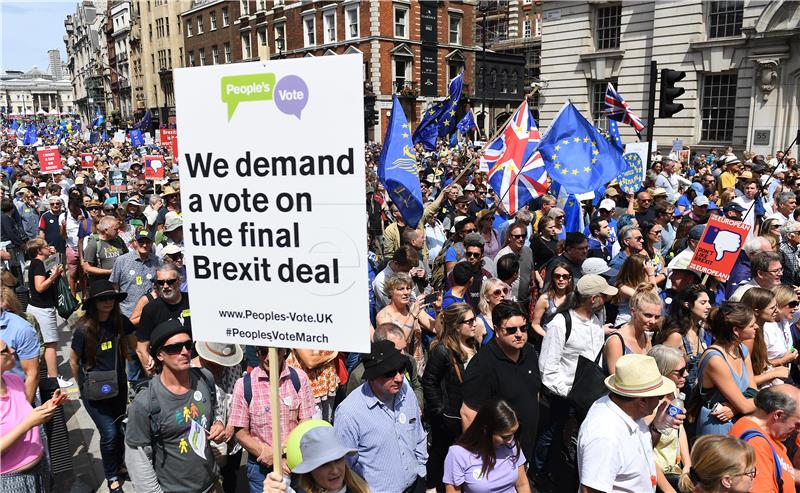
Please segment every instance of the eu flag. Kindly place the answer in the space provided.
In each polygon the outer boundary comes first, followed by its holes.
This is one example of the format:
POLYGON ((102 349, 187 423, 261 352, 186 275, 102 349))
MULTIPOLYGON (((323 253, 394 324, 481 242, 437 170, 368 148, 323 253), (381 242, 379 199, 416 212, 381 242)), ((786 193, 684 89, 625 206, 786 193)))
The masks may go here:
POLYGON ((23 145, 35 145, 38 140, 38 133, 35 124, 31 123, 28 126, 25 132, 23 143, 23 145))
POLYGON ((92 127, 95 128, 104 124, 105 122, 105 118, 101 109, 97 107, 95 117, 92 122, 92 127))
POLYGON ((622 169, 622 151, 609 141, 590 123, 584 118, 571 102, 567 102, 560 110, 538 147, 548 173, 552 180, 558 182, 571 194, 579 194, 595 190, 611 181, 619 175, 622 169))
POLYGON ((457 128, 462 135, 466 134, 470 130, 477 127, 475 121, 474 116, 471 109, 468 109, 464 116, 462 118, 457 124, 457 128))
POLYGON ((378 174, 380 181, 384 184, 389 196, 400 212, 407 225, 417 227, 422 217, 423 211, 423 204, 415 151, 412 143, 410 126, 396 95, 393 100, 391 115, 378 165, 378 174))
POLYGON ((141 130, 145 130, 149 127, 151 118, 150 110, 146 110, 145 113, 142 118, 138 123, 133 126, 133 129, 141 130))
POLYGON ((618 127, 617 122, 609 119, 609 134, 611 142, 621 151, 625 150, 621 139, 618 127))
POLYGON ((140 147, 144 145, 144 141, 143 136, 141 130, 130 130, 130 138, 132 147, 136 148, 140 147))
POLYGON ((16 119, 12 122, 11 129, 15 131, 19 128, 19 124, 17 120, 16 119))
POLYGON ((413 144, 422 143, 424 148, 430 151, 435 150, 437 137, 441 135, 444 136, 450 133, 442 134, 443 128, 445 125, 445 120, 449 118, 452 122, 448 121, 447 125, 455 125, 455 109, 460 99, 463 85, 463 72, 450 81, 448 97, 441 101, 436 102, 426 109, 422 116, 422 120, 413 134, 413 144))

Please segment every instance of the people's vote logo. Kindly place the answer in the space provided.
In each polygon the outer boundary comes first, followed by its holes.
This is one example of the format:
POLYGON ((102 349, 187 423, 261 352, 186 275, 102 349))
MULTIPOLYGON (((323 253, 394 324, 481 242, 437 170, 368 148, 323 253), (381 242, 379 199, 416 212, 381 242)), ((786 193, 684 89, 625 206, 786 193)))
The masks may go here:
POLYGON ((232 119, 239 104, 243 102, 268 101, 274 101, 278 110, 288 115, 292 115, 300 119, 309 97, 309 88, 303 79, 295 75, 286 75, 276 82, 276 75, 272 73, 261 73, 230 76, 221 77, 221 101, 226 104, 228 121, 232 119))
POLYGON ((709 226, 706 231, 703 241, 713 246, 715 254, 715 260, 720 262, 726 253, 736 253, 740 249, 742 242, 742 237, 735 232, 726 230, 720 230, 720 228, 715 226, 709 226))

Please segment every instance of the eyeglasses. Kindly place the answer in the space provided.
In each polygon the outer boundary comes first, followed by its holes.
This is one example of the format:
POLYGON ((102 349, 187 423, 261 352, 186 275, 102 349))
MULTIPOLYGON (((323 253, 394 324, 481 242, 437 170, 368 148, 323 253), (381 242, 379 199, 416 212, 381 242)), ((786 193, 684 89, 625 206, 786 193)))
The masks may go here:
POLYGON ((188 351, 191 351, 193 344, 193 340, 188 340, 186 341, 162 346, 161 350, 168 354, 173 355, 181 353, 184 348, 188 351))
POLYGON ((643 241, 643 236, 639 236, 637 237, 632 237, 628 239, 630 239, 637 242, 643 241))
POLYGON ((181 253, 174 253, 176 254, 171 254, 165 255, 165 259, 169 258, 170 259, 174 261, 175 261, 179 260, 183 258, 183 254, 181 253))
POLYGON ((6 348, 0 349, 0 354, 11 354, 11 348, 8 346, 4 347, 6 348))
POLYGON ((651 233, 655 235, 661 234, 662 232, 662 230, 651 230, 651 233))
POLYGON ((478 193, 476 194, 480 195, 484 195, 488 192, 480 190, 476 192, 478 193))
POLYGON ((525 333, 526 328, 525 324, 521 326, 514 326, 502 327, 500 328, 506 336, 507 335, 513 335, 517 333, 517 332, 521 332, 525 333))
POLYGON ((528 235, 524 234, 511 234, 510 236, 515 239, 523 239, 528 235))
POLYGON ((174 279, 158 279, 154 281, 156 285, 162 286, 167 285, 168 285, 172 286, 176 284, 178 280, 177 278, 172 278, 174 279))
POLYGON ((552 277, 555 280, 569 280, 571 277, 571 275, 569 274, 553 274, 552 277))
POLYGON ((475 324, 476 322, 476 317, 472 316, 474 317, 467 319, 465 319, 460 323, 465 324, 470 325, 470 326, 475 324))
POLYGON ((798 307, 799 305, 800 307, 800 301, 793 301, 789 303, 786 305, 793 309, 798 307))
POLYGON ((645 203, 649 203, 654 201, 651 199, 640 199, 640 202, 645 203))
POLYGON ((494 290, 492 294, 496 296, 501 295, 507 295, 508 293, 508 289, 504 288, 502 289, 498 289, 494 290))
POLYGON ((476 231, 476 229, 472 228, 467 228, 462 231, 463 234, 467 234, 472 233, 476 231))
POLYGON ((262 349, 257 349, 256 352, 257 356, 264 358, 268 356, 269 352, 270 351, 266 348, 260 348, 262 349))
POLYGON ((781 266, 780 268, 775 269, 766 271, 767 272, 773 274, 782 274, 784 270, 781 266))
POLYGON ((748 476, 752 479, 755 479, 757 472, 756 468, 753 468, 753 470, 734 475, 734 477, 739 476, 748 476))
POLYGON ((473 252, 466 252, 465 255, 466 257, 471 258, 479 258, 481 257, 481 253, 473 252))

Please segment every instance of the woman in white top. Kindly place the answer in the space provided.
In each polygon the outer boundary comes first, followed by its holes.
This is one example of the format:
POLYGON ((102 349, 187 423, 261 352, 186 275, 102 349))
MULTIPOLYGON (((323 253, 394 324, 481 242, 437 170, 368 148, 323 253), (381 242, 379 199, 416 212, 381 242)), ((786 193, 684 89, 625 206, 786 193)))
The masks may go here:
POLYGON ((793 347, 792 342, 791 326, 793 322, 793 318, 800 305, 797 294, 791 286, 779 285, 772 289, 777 306, 777 315, 775 321, 765 323, 763 328, 769 364, 774 367, 788 365, 797 359, 798 353, 793 347))

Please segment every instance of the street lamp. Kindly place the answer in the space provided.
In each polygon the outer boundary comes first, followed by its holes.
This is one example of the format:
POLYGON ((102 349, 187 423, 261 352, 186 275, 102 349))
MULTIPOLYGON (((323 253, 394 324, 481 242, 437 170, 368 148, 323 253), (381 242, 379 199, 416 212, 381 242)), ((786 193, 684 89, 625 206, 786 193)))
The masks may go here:
POLYGON ((487 41, 486 36, 486 18, 489 7, 489 0, 480 0, 478 3, 478 9, 482 16, 481 26, 482 30, 482 60, 481 73, 482 95, 482 101, 481 105, 482 107, 483 123, 481 131, 484 131, 486 124, 486 64, 486 45, 487 41))

